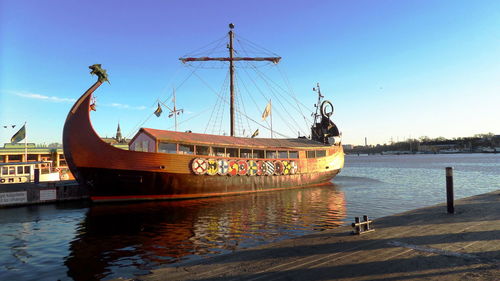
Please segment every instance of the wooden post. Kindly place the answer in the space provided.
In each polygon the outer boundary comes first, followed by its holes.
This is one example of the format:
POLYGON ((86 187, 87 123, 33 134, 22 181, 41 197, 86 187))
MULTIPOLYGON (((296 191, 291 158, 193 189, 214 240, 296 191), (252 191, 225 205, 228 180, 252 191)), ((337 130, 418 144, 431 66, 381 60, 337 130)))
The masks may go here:
POLYGON ((35 168, 34 171, 34 182, 35 184, 39 184, 40 180, 40 170, 39 168, 35 168))
POLYGON ((229 37, 229 55, 230 61, 229 59, 230 67, 229 69, 230 73, 230 134, 233 138, 235 136, 234 111, 234 64, 233 57, 234 53, 233 44, 233 37, 234 39, 233 31, 234 25, 230 23, 229 28, 230 26, 229 37))
POLYGON ((446 167, 446 183, 447 203, 447 212, 451 214, 455 213, 454 212, 454 202, 453 183, 453 168, 451 167, 446 167))

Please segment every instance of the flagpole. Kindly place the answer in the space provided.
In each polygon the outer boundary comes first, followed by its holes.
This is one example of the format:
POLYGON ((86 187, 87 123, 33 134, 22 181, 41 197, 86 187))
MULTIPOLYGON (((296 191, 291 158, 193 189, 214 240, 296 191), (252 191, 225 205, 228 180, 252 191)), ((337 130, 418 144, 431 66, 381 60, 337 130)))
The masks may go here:
POLYGON ((25 162, 28 162, 27 147, 27 134, 26 125, 26 121, 24 125, 25 131, 25 162))

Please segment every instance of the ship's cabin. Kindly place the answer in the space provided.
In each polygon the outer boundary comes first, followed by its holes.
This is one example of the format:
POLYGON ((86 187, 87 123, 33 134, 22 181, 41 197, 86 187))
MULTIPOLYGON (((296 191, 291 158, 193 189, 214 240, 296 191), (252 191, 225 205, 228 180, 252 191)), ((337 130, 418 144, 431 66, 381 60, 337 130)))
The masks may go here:
POLYGON ((148 129, 143 128, 134 137, 129 144, 129 150, 136 151, 178 154, 185 154, 201 156, 258 159, 284 159, 317 158, 324 157, 330 154, 331 146, 327 146, 305 139, 295 139, 291 140, 275 139, 260 139, 234 138, 226 136, 219 136, 191 133, 186 133, 148 129))

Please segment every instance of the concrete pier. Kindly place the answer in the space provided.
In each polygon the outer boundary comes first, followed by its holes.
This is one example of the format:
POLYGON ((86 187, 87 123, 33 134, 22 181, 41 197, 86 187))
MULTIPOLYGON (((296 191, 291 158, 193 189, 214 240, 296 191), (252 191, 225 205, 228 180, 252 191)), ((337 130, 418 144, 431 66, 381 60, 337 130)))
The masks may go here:
POLYGON ((62 201, 87 199, 89 197, 88 190, 80 186, 75 180, 70 181, 42 182, 37 184, 33 183, 5 184, 0 185, 0 208, 5 207, 18 206, 36 204, 49 203, 62 201))
POLYGON ((208 258, 178 266, 170 266, 156 270, 152 274, 135 278, 134 280, 277 280, 454 280, 500 280, 500 190, 490 193, 484 194, 455 201, 455 214, 448 214, 446 203, 374 220, 375 231, 360 235, 351 235, 352 228, 348 226, 258 247, 240 250, 230 254, 208 258))

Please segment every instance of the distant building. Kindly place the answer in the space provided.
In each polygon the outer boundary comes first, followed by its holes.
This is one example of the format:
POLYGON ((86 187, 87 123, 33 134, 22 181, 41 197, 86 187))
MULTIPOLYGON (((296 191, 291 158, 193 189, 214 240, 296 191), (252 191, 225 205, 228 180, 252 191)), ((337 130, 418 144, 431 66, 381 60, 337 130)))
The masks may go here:
MULTIPOLYGON (((25 150, 25 143, 5 143, 2 149, 0 147, 0 163, 24 162, 41 161, 48 161, 52 162, 52 167, 62 170, 68 170, 68 168, 62 147, 54 147, 38 146, 33 143, 28 143, 25 150)), ((105 142, 118 148, 128 150, 128 143, 130 140, 123 138, 121 132, 119 123, 115 138, 100 138, 105 142)))
POLYGON ((342 145, 344 150, 349 151, 347 150, 351 150, 355 147, 351 144, 346 144, 342 145))
POLYGON ((120 127, 119 122, 118 124, 117 131, 115 137, 113 138, 101 138, 103 141, 118 148, 124 149, 127 150, 129 149, 128 143, 130 142, 130 139, 123 138, 120 127))
POLYGON ((22 162, 41 161, 51 161, 54 168, 58 168, 67 169, 67 164, 64 157, 63 149, 59 147, 38 147, 33 143, 28 143, 25 150, 25 143, 5 143, 3 147, 4 148, 0 148, 0 163, 22 162))

